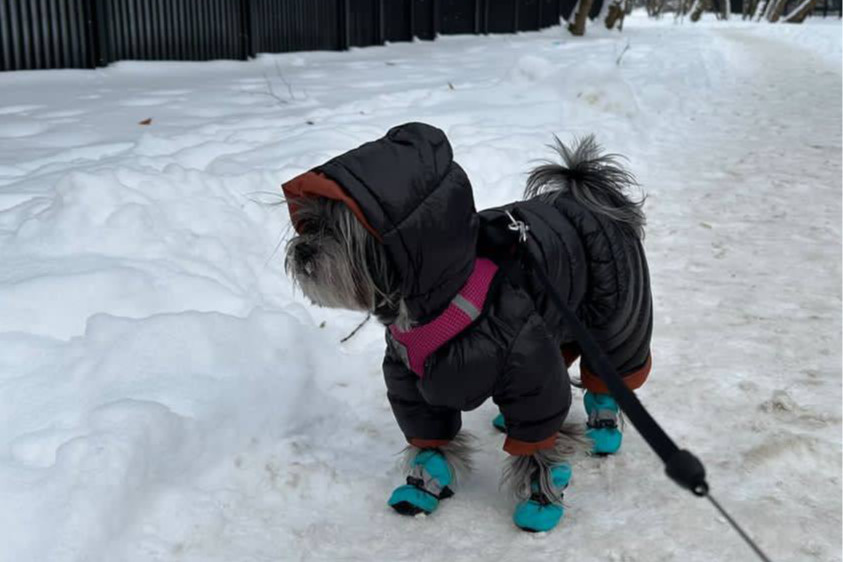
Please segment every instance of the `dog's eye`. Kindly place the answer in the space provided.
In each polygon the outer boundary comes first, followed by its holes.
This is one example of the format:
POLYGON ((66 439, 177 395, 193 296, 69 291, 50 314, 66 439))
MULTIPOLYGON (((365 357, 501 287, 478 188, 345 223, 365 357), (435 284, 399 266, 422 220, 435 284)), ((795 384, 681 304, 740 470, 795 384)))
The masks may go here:
POLYGON ((316 231, 314 221, 310 220, 299 220, 296 225, 296 229, 299 234, 311 234, 316 231))
POLYGON ((322 221, 311 219, 304 219, 297 222, 297 230, 298 234, 312 236, 318 235, 323 236, 330 236, 333 232, 328 223, 322 221))

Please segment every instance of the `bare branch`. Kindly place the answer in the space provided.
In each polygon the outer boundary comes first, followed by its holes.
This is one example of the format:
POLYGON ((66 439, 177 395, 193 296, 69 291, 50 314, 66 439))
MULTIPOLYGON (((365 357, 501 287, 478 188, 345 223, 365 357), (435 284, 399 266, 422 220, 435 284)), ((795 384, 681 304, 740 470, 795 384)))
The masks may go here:
POLYGON ((624 55, 630 48, 630 41, 628 40, 626 45, 618 57, 616 61, 616 65, 619 66, 621 65, 622 59, 624 55))
POLYGON ((358 333, 361 328, 369 321, 371 317, 371 313, 368 313, 365 319, 349 334, 340 340, 340 343, 345 343, 358 333))
POLYGON ((269 96, 273 98, 281 104, 285 104, 285 105, 289 103, 289 101, 284 99, 277 95, 274 89, 271 81, 266 73, 264 73, 264 77, 266 82, 267 90, 266 92, 259 92, 269 96))
POLYGON ((286 79, 282 72, 277 60, 276 60, 274 64, 277 73, 282 82, 286 85, 291 100, 295 100, 296 98, 291 85, 286 79))

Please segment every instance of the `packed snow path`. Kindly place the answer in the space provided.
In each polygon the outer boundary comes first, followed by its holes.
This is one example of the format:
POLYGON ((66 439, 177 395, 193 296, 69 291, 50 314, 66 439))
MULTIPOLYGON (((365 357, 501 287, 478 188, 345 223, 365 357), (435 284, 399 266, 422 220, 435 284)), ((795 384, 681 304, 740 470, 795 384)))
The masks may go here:
MULTIPOLYGON (((380 372, 382 331, 370 324, 345 346, 338 343, 360 320, 359 315, 314 309, 296 295, 284 275, 279 241, 289 232, 286 208, 275 204, 280 182, 403 121, 420 120, 445 128, 484 208, 518 197, 527 171, 555 133, 564 139, 593 132, 609 150, 627 155, 648 196, 648 249, 655 294, 654 373, 639 396, 676 440, 706 461, 713 490, 776 560, 841 560, 841 28, 836 20, 794 26, 707 22, 681 25, 632 17, 622 35, 594 29, 578 41, 558 29, 515 36, 461 37, 340 53, 303 53, 261 58, 250 63, 121 63, 104 70, 0 74, 0 501, 0 562, 17 561, 537 560, 681 561, 752 560, 752 554, 706 504, 668 482, 656 458, 630 427, 620 456, 577 463, 564 524, 549 535, 524 535, 509 522, 513 503, 498 491, 502 437, 491 430, 492 403, 464 416, 465 427, 477 436, 476 470, 434 516, 409 520, 390 512, 384 500, 403 479, 394 462, 404 443, 388 408, 380 372)), ((585 420, 579 403, 571 416, 585 420)))

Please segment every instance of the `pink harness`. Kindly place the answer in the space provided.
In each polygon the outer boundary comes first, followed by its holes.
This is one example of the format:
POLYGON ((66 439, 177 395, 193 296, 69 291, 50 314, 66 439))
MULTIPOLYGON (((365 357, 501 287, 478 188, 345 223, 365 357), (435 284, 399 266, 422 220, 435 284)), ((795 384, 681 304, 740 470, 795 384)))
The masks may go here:
POLYGON ((412 371, 420 377, 424 375, 425 360, 433 353, 469 326, 480 314, 483 309, 490 285, 498 268, 492 261, 484 258, 477 258, 473 270, 468 280, 443 313, 431 322, 402 332, 393 325, 388 326, 392 337, 406 353, 405 362, 412 371))

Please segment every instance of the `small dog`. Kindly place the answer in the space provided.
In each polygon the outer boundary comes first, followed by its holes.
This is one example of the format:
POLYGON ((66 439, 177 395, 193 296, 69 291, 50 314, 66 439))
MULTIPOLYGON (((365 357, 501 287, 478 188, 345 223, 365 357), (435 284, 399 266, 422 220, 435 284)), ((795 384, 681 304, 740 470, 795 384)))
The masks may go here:
POLYGON ((652 314, 649 276, 642 244, 644 220, 641 203, 630 200, 625 191, 636 182, 613 155, 603 155, 590 136, 571 149, 556 141, 561 163, 545 163, 530 173, 523 200, 480 212, 475 211, 471 183, 454 159, 445 133, 426 124, 410 123, 393 128, 383 138, 367 143, 287 182, 282 186, 297 235, 287 244, 285 268, 305 295, 316 305, 372 312, 385 327, 387 344, 383 367, 389 400, 399 426, 408 441, 408 482, 395 490, 388 503, 402 514, 431 513, 451 491, 457 469, 470 467, 468 438, 461 432, 461 412, 474 409, 491 397, 502 413, 492 423, 507 435, 504 448, 512 457, 504 475, 519 498, 514 517, 516 525, 531 532, 552 529, 562 517, 562 494, 571 476, 570 460, 586 444, 602 455, 619 450, 618 406, 585 356, 579 365, 588 420, 585 431, 565 422, 572 399, 567 369, 580 353, 573 336, 529 267, 542 266, 562 297, 594 335, 630 388, 638 388, 649 375, 652 314), (510 227, 516 212, 530 227, 530 261, 520 258, 510 227))

